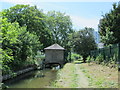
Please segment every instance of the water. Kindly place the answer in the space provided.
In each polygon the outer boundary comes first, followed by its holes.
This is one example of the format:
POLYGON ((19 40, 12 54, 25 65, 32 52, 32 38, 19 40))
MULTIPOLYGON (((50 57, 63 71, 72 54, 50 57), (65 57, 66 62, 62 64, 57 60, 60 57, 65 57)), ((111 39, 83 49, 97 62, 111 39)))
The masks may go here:
POLYGON ((48 88, 52 87, 51 84, 55 79, 56 81, 57 74, 57 70, 54 70, 46 69, 44 70, 39 70, 30 72, 23 75, 19 76, 16 78, 12 80, 6 81, 5 84, 9 86, 11 88, 48 88))

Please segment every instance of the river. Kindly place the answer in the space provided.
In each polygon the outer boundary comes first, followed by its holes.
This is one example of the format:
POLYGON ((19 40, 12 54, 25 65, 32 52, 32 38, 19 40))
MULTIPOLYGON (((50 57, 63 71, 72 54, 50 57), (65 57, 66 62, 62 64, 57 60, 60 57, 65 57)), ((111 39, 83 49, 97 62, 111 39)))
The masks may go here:
POLYGON ((10 87, 8 88, 48 88, 52 87, 51 84, 55 79, 56 81, 57 75, 57 70, 46 69, 44 70, 38 70, 32 71, 23 75, 21 75, 11 80, 8 80, 4 83, 8 86, 10 87))

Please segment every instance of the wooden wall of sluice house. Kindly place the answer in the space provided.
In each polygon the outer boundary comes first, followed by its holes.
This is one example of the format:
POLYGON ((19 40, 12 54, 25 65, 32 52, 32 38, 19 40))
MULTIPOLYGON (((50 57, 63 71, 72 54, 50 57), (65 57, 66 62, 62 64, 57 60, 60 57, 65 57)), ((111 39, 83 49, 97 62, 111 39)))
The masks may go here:
POLYGON ((62 50, 46 50, 45 53, 46 54, 45 57, 45 63, 61 63, 59 64, 64 63, 64 51, 62 50))

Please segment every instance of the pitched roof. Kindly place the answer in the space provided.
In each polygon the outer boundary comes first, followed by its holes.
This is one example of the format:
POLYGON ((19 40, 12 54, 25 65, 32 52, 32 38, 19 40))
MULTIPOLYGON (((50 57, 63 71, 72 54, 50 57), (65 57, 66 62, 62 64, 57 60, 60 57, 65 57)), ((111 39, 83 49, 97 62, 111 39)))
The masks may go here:
POLYGON ((54 44, 48 47, 44 48, 46 50, 53 49, 60 50, 64 50, 64 48, 57 44, 54 44))

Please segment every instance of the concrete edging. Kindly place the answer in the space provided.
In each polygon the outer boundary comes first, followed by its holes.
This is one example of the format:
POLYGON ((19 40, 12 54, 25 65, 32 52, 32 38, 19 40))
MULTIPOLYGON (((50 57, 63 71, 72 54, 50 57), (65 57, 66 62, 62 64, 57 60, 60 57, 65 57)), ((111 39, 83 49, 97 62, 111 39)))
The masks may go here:
POLYGON ((20 75, 26 73, 35 69, 37 68, 34 67, 30 67, 22 70, 18 70, 20 71, 15 72, 15 76, 11 75, 6 75, 2 76, 2 81, 4 81, 10 79, 11 79, 20 75))

